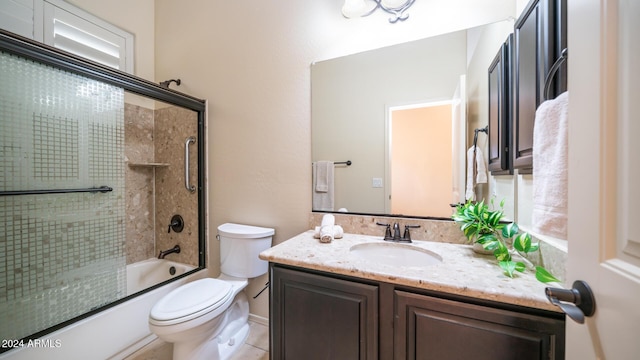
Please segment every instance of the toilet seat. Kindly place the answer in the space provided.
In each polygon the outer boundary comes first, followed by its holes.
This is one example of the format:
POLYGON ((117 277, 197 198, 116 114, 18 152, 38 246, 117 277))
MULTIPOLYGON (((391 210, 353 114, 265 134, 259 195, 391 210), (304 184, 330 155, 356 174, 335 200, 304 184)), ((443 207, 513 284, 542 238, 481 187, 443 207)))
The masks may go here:
POLYGON ((155 304, 151 310, 149 319, 150 323, 157 325, 171 325, 191 320, 213 311, 222 306, 232 295, 232 284, 221 280, 210 278, 206 278, 191 282, 172 291, 155 304))

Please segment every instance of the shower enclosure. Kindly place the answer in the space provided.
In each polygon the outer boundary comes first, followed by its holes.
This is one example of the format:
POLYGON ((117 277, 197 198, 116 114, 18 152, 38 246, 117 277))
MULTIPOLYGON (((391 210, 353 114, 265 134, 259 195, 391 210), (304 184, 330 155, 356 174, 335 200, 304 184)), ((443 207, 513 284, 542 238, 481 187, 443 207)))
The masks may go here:
POLYGON ((0 32, 0 218, 0 339, 30 339, 38 337, 121 303, 168 282, 205 268, 204 119, 205 102, 130 75, 39 44, 4 31, 0 32), (132 288, 127 278, 127 267, 156 258, 161 250, 170 249, 180 245, 181 252, 167 255, 167 261, 185 265, 183 273, 175 276, 171 274, 146 288, 132 288), (183 220, 180 232, 172 231, 171 223, 177 214, 183 220))

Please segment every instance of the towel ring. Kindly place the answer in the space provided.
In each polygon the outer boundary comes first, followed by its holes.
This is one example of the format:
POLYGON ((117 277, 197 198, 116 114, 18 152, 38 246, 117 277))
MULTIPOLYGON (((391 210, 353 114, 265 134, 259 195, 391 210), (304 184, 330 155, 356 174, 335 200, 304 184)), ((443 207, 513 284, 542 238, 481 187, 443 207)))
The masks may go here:
POLYGON ((563 49, 560 57, 555 61, 545 79, 544 85, 544 100, 550 100, 550 94, 552 82, 553 79, 560 67, 566 60, 568 57, 568 48, 563 49))

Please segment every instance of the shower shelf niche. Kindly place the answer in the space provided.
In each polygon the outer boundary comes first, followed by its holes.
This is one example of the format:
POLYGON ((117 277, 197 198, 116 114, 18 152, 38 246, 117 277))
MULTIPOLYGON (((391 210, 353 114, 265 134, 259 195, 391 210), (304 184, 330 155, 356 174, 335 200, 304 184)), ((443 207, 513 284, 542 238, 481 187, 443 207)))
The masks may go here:
POLYGON ((150 167, 154 168, 161 167, 167 167, 170 165, 167 163, 157 163, 153 162, 143 163, 133 163, 129 162, 128 165, 128 166, 133 168, 136 167, 150 167))

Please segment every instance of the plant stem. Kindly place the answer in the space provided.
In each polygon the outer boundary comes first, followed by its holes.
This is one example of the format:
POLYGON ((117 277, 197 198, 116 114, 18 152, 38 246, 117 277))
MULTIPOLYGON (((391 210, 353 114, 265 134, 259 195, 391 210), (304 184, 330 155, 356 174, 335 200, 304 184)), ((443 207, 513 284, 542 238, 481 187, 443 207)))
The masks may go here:
POLYGON ((529 260, 521 253, 515 249, 511 249, 510 252, 512 255, 517 254, 523 261, 526 265, 532 268, 535 268, 535 265, 529 260))

